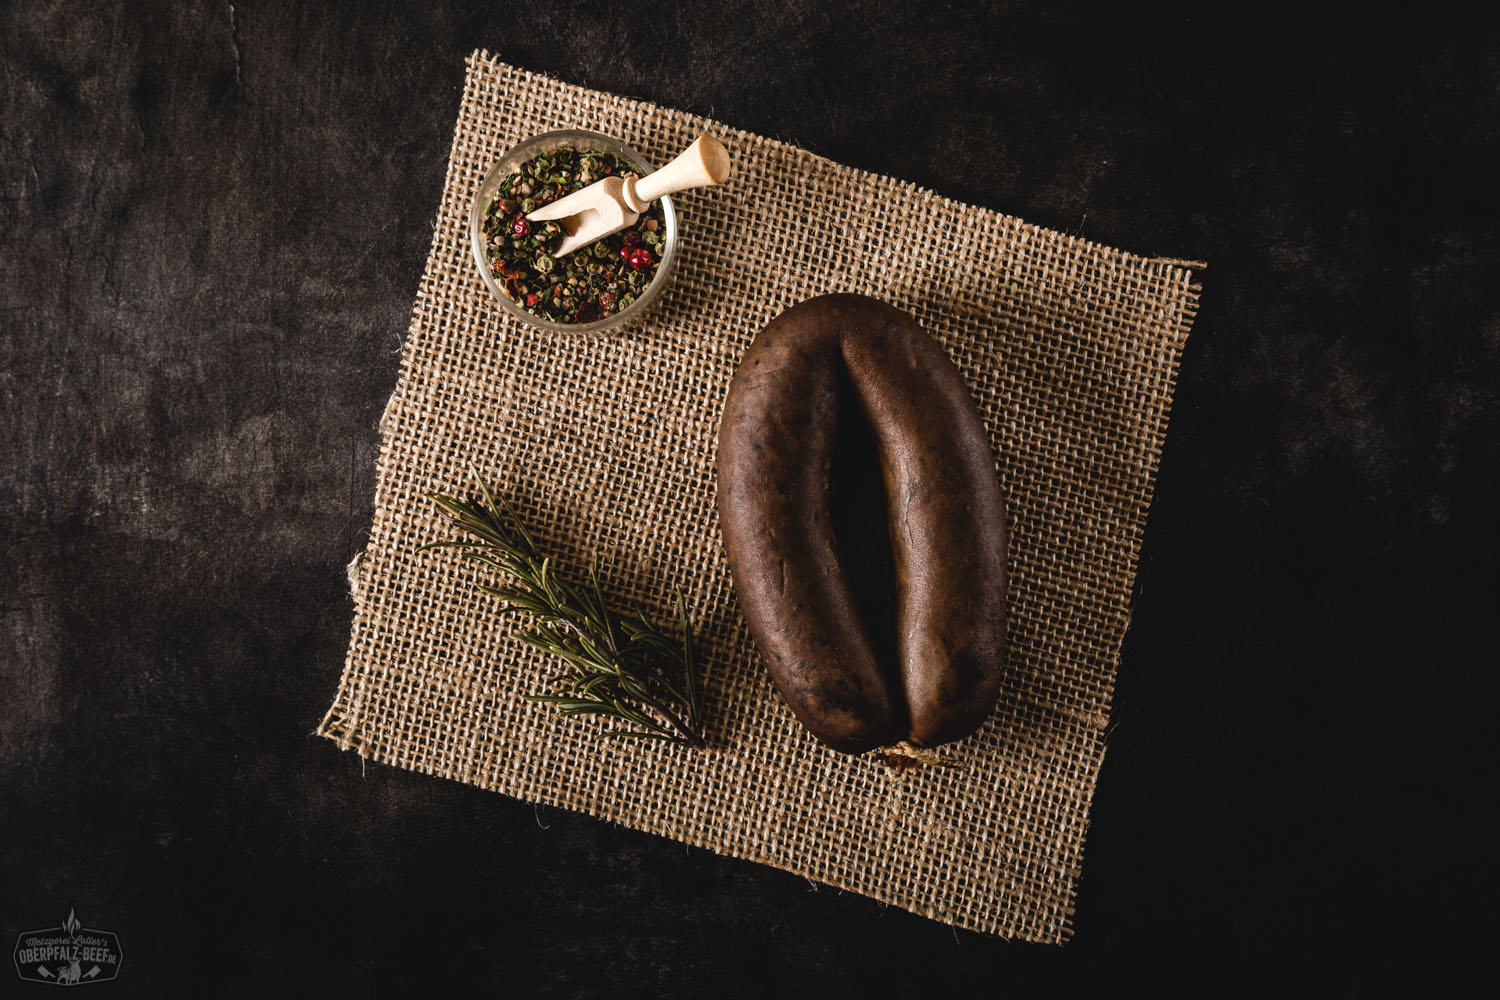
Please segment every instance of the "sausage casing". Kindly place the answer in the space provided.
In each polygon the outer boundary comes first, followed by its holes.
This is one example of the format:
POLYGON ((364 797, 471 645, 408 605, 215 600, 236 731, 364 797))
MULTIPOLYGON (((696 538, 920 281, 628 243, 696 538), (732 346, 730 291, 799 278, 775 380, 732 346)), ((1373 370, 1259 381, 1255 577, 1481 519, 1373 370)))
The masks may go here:
POLYGON ((988 437, 962 378, 942 348, 907 314, 870 297, 843 294, 817 297, 786 310, 756 336, 731 381, 720 429, 718 461, 720 527, 740 606, 777 689, 806 728, 835 750, 854 753, 903 740, 930 747, 968 736, 990 715, 999 694, 1003 657, 1006 535, 1003 502, 988 437), (830 499, 839 407, 858 406, 873 432, 883 478, 895 576, 896 650, 881 649, 864 621, 835 538, 830 499))

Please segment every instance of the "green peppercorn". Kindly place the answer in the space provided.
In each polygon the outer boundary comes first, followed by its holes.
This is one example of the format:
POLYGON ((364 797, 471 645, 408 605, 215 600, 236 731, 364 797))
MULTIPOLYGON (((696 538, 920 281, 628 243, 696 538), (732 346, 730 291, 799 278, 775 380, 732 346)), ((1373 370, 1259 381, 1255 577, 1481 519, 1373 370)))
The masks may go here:
POLYGON ((532 158, 500 182, 499 195, 488 204, 482 228, 495 275, 508 296, 533 315, 564 323, 586 323, 629 307, 650 283, 658 270, 665 229, 664 215, 659 204, 652 204, 635 225, 561 258, 552 253, 564 234, 556 220, 522 227, 522 233, 515 234, 516 218, 605 176, 625 174, 630 168, 612 154, 564 147, 532 158), (642 267, 638 256, 633 266, 631 249, 650 248, 649 261, 642 267), (527 297, 533 295, 538 301, 527 304, 527 297))

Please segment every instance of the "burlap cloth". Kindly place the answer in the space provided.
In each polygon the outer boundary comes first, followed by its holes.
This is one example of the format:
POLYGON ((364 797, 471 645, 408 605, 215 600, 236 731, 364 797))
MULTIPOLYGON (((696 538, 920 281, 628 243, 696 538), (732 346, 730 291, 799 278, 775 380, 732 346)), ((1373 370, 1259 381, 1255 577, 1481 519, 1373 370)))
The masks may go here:
POLYGON ((1066 940, 1143 529, 1177 369, 1198 297, 1189 262, 1144 259, 946 199, 717 122, 525 73, 480 52, 471 57, 439 217, 402 357, 400 382, 383 417, 374 523, 367 550, 351 574, 356 608, 346 667, 320 733, 371 759, 586 813, 845 888, 963 928, 1046 943, 1066 940), (998 457, 1011 528, 1008 679, 994 716, 976 736, 944 749, 960 766, 894 771, 875 759, 827 752, 802 730, 772 688, 738 612, 718 533, 714 503, 716 431, 728 380, 754 333, 788 305, 831 290, 869 293, 912 313, 949 351, 976 397, 998 457), (489 296, 472 259, 466 213, 484 173, 512 144, 542 131, 575 126, 618 136, 660 165, 704 131, 722 138, 737 164, 728 186, 679 195, 683 245, 675 284, 642 326, 619 335, 547 335, 513 322, 489 296), (472 495, 471 464, 516 503, 549 550, 575 569, 598 551, 607 594, 618 606, 638 602, 669 623, 671 585, 681 584, 702 643, 709 751, 597 739, 598 720, 569 720, 521 695, 549 690, 560 666, 517 642, 475 582, 493 582, 451 550, 416 551, 423 542, 456 536, 424 496, 432 490, 472 495))

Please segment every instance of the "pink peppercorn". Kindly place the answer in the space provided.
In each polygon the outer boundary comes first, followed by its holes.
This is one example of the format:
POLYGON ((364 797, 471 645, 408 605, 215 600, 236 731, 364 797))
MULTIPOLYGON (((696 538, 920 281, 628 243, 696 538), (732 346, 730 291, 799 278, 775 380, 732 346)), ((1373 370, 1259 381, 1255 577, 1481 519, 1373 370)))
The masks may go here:
POLYGON ((650 250, 644 247, 639 247, 631 252, 628 261, 631 267, 636 270, 642 270, 648 267, 652 264, 652 255, 650 250))
POLYGON ((522 216, 518 216, 512 226, 513 233, 517 236, 526 236, 530 231, 530 223, 522 216))

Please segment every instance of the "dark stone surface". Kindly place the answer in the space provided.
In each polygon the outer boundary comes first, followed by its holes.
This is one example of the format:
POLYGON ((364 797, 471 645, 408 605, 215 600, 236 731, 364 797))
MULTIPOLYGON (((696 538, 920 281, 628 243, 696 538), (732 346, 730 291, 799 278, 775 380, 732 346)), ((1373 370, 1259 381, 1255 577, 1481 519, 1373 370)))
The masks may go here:
MULTIPOLYGON (((14 3, 0 9, 0 935, 59 923, 73 905, 84 924, 118 931, 126 960, 113 996, 488 993, 511 995, 923 995, 1135 981, 1217 990, 1308 962, 1344 992, 1360 992, 1393 963, 1446 973, 1489 934, 1483 904, 1494 887, 1492 755, 1500 489, 1500 37, 1494 20, 1311 5, 969 5, 733 3, 707 11, 672 5, 477 4, 322 5, 250 0, 235 5, 14 3), (701 113, 956 197, 1141 253, 1210 260, 1152 513, 1071 943, 1062 950, 998 941, 950 929, 774 870, 360 760, 311 735, 335 691, 351 612, 342 571, 369 531, 377 432, 431 233, 468 51, 483 45, 523 68, 701 113)), ((21 995, 47 990, 0 974, 21 995)))

